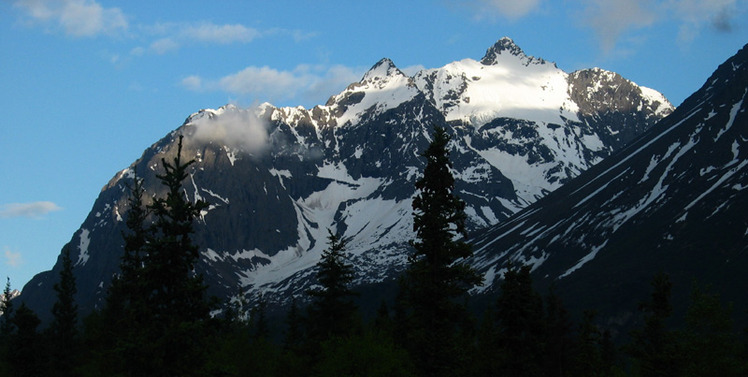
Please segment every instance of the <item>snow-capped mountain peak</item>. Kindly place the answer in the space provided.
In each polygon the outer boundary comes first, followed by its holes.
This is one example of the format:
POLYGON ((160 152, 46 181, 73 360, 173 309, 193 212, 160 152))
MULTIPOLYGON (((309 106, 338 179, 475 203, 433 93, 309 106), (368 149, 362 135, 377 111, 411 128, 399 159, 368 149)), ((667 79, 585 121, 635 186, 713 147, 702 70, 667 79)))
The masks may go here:
POLYGON ((537 64, 546 64, 545 60, 541 58, 537 58, 526 55, 522 49, 509 37, 503 37, 497 41, 494 45, 488 48, 484 56, 480 61, 480 63, 487 66, 499 64, 506 59, 513 59, 521 61, 524 65, 537 64))
POLYGON ((459 120, 479 128, 491 120, 499 117, 529 120, 548 123, 563 124, 565 119, 577 119, 576 115, 577 108, 568 95, 567 74, 552 64, 546 64, 544 60, 526 56, 509 38, 504 38, 491 47, 480 62, 470 59, 466 59, 451 63, 441 68, 421 71, 414 77, 417 86, 429 96, 433 103, 443 112, 448 120, 459 120))
POLYGON ((397 107, 403 103, 409 101, 420 93, 413 80, 398 69, 390 59, 384 58, 378 62, 368 71, 364 75, 360 82, 351 84, 341 93, 330 98, 325 107, 337 115, 337 124, 342 126, 347 124, 356 125, 366 113, 380 113, 397 107))
POLYGON ((401 76, 405 77, 406 75, 396 67, 394 63, 391 59, 387 58, 383 58, 369 69, 364 75, 361 81, 362 83, 364 82, 381 81, 391 77, 397 76, 401 76))

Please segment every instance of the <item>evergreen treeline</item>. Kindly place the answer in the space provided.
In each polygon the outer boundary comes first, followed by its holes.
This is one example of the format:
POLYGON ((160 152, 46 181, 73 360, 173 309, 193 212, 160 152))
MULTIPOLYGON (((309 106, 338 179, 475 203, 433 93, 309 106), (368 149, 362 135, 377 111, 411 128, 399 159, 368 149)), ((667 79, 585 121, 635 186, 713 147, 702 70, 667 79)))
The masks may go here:
POLYGON ((630 333, 630 341, 622 347, 613 344, 610 333, 596 324, 594 311, 587 311, 576 325, 552 289, 543 296, 534 289, 528 265, 506 264, 500 290, 491 308, 478 319, 467 308, 468 290, 482 283, 478 274, 462 260, 473 253, 465 242, 464 203, 455 196, 448 154, 449 137, 442 128, 436 128, 431 145, 423 154, 428 162, 423 177, 416 182, 419 194, 413 199, 415 238, 407 269, 400 280, 398 296, 393 302, 383 302, 373 319, 365 321, 355 302, 357 294, 351 287, 354 267, 346 261, 346 240, 331 231, 316 272, 317 283, 298 302, 294 298, 282 324, 268 318, 266 301, 261 296, 249 310, 243 301, 224 305, 221 311, 215 300, 208 297, 202 277, 193 270, 200 254, 190 238, 193 222, 205 205, 202 201, 190 202, 179 192, 192 161, 181 161, 181 139, 173 162, 162 160, 164 174, 158 176, 167 190, 166 196, 145 204, 142 180, 137 177, 131 187, 121 271, 111 284, 104 308, 80 320, 73 297, 76 291, 69 251, 64 249, 59 281, 54 287, 58 299, 52 308, 53 322, 43 330, 36 315, 22 303, 17 308, 10 299, 10 280, 6 285, 0 311, 0 376, 469 376, 748 376, 748 347, 733 327, 731 310, 704 287, 695 287, 682 329, 671 329, 670 279, 664 273, 653 277, 651 296, 641 303, 642 325, 630 333))

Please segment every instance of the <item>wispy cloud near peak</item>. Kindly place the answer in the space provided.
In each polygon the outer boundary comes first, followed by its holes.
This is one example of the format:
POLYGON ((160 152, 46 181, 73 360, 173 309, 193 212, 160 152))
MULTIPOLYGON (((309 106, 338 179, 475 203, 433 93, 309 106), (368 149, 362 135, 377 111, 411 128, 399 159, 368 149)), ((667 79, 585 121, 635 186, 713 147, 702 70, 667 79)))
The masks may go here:
POLYGON ((20 217, 33 218, 38 218, 51 212, 61 210, 63 209, 56 204, 48 201, 37 201, 39 202, 23 203, 13 203, 0 206, 0 218, 16 218, 20 217))
POLYGON ((272 101, 297 100, 319 104, 323 103, 331 93, 342 90, 351 83, 359 80, 365 70, 361 68, 352 68, 340 65, 326 66, 316 66, 300 64, 294 70, 280 70, 266 66, 249 66, 235 73, 226 75, 217 79, 206 79, 198 75, 192 75, 181 79, 181 85, 189 90, 198 92, 221 91, 241 96, 250 101, 272 101))

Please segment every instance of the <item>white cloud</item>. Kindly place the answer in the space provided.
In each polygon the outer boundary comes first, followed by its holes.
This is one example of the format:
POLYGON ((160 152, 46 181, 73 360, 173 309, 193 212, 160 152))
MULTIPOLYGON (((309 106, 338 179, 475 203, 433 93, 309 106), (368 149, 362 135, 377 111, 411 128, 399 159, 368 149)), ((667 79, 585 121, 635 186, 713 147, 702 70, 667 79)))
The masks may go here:
POLYGON ((13 252, 6 246, 4 249, 5 263, 6 265, 11 267, 16 268, 23 264, 23 261, 21 253, 17 252, 13 252))
POLYGON ((327 66, 298 65, 294 70, 279 70, 266 66, 261 67, 251 66, 245 68, 238 72, 216 79, 205 79, 196 75, 185 77, 181 82, 182 86, 193 91, 223 91, 233 94, 247 97, 251 100, 266 101, 275 101, 297 99, 308 101, 312 101, 316 104, 323 103, 330 94, 341 90, 351 83, 360 80, 365 70, 347 67, 341 65, 327 66))
POLYGON ((478 10, 478 17, 482 17, 489 13, 497 14, 509 19, 518 19, 525 16, 539 7, 541 0, 478 0, 479 5, 478 10))
POLYGON ((155 41, 150 44, 149 49, 157 54, 162 55, 175 50, 179 49, 180 44, 171 38, 162 38, 155 41))
POLYGON ((260 36, 260 32, 252 28, 249 28, 240 24, 232 24, 218 25, 210 23, 203 23, 196 25, 192 25, 185 27, 182 31, 182 35, 186 38, 193 39, 204 42, 209 42, 225 44, 238 43, 248 43, 260 36))
POLYGON ((677 17, 681 24, 679 30, 679 41, 686 42, 693 40, 705 26, 724 32, 728 32, 732 30, 732 25, 733 19, 738 12, 737 0, 669 0, 666 4, 667 9, 677 17))
POLYGON ((15 218, 19 217, 36 218, 40 217, 50 212, 63 209, 54 203, 47 201, 38 201, 40 202, 24 203, 14 203, 3 205, 0 209, 0 218, 15 218))
POLYGON ((250 66, 238 72, 224 77, 217 81, 217 86, 223 90, 231 93, 242 94, 265 93, 271 97, 283 97, 292 92, 298 87, 308 86, 309 76, 302 73, 285 71, 280 71, 266 66, 260 67, 250 66))
POLYGON ((150 44, 148 48, 138 47, 131 51, 132 55, 139 56, 149 51, 160 55, 175 51, 186 45, 198 43, 217 44, 227 45, 237 43, 245 44, 269 34, 275 34, 276 30, 264 33, 252 28, 239 24, 218 24, 207 22, 183 23, 159 23, 147 26, 143 26, 139 29, 145 34, 158 38, 150 44))
POLYGON ((192 123, 195 128, 195 132, 189 137, 198 142, 218 142, 231 148, 239 150, 246 153, 260 153, 266 149, 268 137, 268 123, 257 117, 255 109, 242 109, 235 107, 227 107, 224 111, 217 116, 200 118, 192 123))
POLYGON ((48 24, 50 23, 62 28, 65 34, 76 37, 91 37, 103 34, 116 34, 128 29, 128 22, 123 12, 118 8, 105 8, 93 0, 18 0, 14 2, 14 6, 25 11, 32 21, 48 24))
POLYGON ((585 9, 583 13, 583 24, 593 30, 600 44, 601 49, 607 53, 613 50, 622 34, 630 30, 646 27, 652 25, 655 21, 658 15, 655 13, 652 0, 629 0, 625 1, 615 0, 586 0, 585 9))
POLYGON ((738 5, 740 0, 629 0, 625 1, 615 0, 584 0, 581 18, 581 24, 593 30, 602 50, 607 53, 614 49, 624 35, 633 31, 646 28, 653 25, 666 22, 674 22, 679 28, 679 33, 677 39, 681 42, 691 42, 705 27, 724 32, 731 32, 733 20, 745 10, 738 5))
POLYGON ((203 87, 202 80, 199 76, 193 75, 191 76, 185 77, 181 82, 182 85, 189 90, 194 91, 200 91, 204 90, 203 87))

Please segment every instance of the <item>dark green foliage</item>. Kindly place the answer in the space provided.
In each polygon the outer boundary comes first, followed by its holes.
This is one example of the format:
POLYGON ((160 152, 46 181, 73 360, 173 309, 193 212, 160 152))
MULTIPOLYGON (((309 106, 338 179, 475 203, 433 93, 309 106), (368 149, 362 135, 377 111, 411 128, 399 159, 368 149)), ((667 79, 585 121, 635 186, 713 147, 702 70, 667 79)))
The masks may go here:
POLYGON ((633 342, 627 349, 634 362, 633 368, 637 374, 643 377, 656 376, 681 376, 679 368, 681 364, 680 353, 675 333, 667 328, 667 322, 672 312, 672 306, 670 301, 672 285, 668 275, 661 273, 655 276, 651 284, 653 289, 650 299, 641 303, 640 309, 645 315, 643 328, 632 331, 633 342))
POLYGON ((482 279, 469 265, 459 261, 472 255, 471 246, 465 242, 465 203, 454 195, 454 179, 450 171, 451 165, 447 148, 450 139, 443 128, 435 127, 433 139, 428 148, 422 155, 427 161, 423 176, 416 182, 417 196, 413 199, 415 240, 411 243, 415 251, 409 258, 409 263, 401 288, 405 302, 408 333, 407 345, 419 369, 429 376, 457 375, 464 367, 465 362, 464 347, 460 347, 458 335, 467 315, 462 298, 470 288, 481 283, 482 279))
POLYGON ((543 322, 543 302, 539 294, 533 289, 529 266, 515 266, 511 264, 507 267, 501 287, 501 292, 497 301, 497 337, 499 348, 505 359, 501 364, 499 371, 508 375, 519 376, 540 376, 543 357, 543 337, 544 333, 543 322))
POLYGON ((601 346, 604 340, 603 333, 594 321, 596 316, 595 312, 591 310, 584 311, 582 322, 579 324, 577 342, 574 349, 574 357, 573 372, 571 375, 583 377, 587 376, 591 377, 596 376, 606 376, 610 375, 610 369, 605 360, 601 346))
MULTIPOLYGON (((147 290, 145 286, 143 277, 147 241, 149 234, 145 226, 148 216, 148 212, 143 201, 144 194, 143 181, 135 172, 134 185, 128 187, 130 194, 128 198, 128 211, 126 217, 126 224, 129 232, 123 232, 122 236, 124 240, 124 252, 120 264, 120 274, 114 278, 108 292, 107 301, 107 306, 112 312, 128 311, 127 315, 131 317, 138 316, 134 311, 138 310, 142 312, 146 308, 137 308, 138 304, 143 305, 147 290)), ((120 316, 125 313, 116 313, 120 316)))
POLYGON ((290 352, 298 352, 303 344, 304 334, 302 324, 304 320, 300 312, 295 296, 292 300, 291 305, 286 318, 286 330, 284 335, 283 346, 284 350, 290 352))
POLYGON ((11 298, 11 286, 10 279, 8 276, 5 287, 3 291, 3 297, 0 303, 0 310, 3 314, 0 318, 0 338, 5 338, 11 334, 13 330, 13 324, 12 320, 14 310, 13 305, 11 298))
POLYGON ((8 363, 11 376, 20 377, 35 377, 45 375, 47 365, 44 352, 44 345, 41 336, 38 331, 38 327, 41 322, 34 312, 23 303, 16 310, 12 320, 16 330, 11 336, 9 342, 8 363))
POLYGON ((0 310, 3 314, 0 318, 0 376, 9 376, 10 374, 8 361, 10 349, 10 342, 11 336, 14 331, 15 327, 12 319, 14 315, 13 304, 11 297, 11 286, 10 279, 8 276, 3 293, 2 301, 0 299, 0 310))
POLYGON ((183 376, 200 374, 205 363, 210 306, 202 276, 193 271, 199 257, 198 247, 192 243, 190 236, 193 231, 193 223, 207 204, 201 201, 193 203, 185 198, 181 185, 188 176, 187 170, 194 161, 182 162, 182 137, 180 136, 177 153, 172 162, 162 159, 164 173, 156 176, 166 189, 166 197, 154 197, 152 203, 144 207, 142 180, 136 177, 130 193, 127 221, 129 233, 123 234, 125 250, 121 263, 121 274, 113 281, 101 319, 92 321, 88 342, 99 346, 93 349, 100 374, 149 375, 175 375, 183 376))
POLYGON ((546 297, 545 302, 544 337, 543 375, 548 376, 571 376, 572 360, 573 356, 572 351, 574 345, 573 330, 573 323, 561 300, 552 288, 546 297))
POLYGON ((60 280, 54 285, 54 289, 57 293, 57 299, 52 308, 53 319, 48 332, 48 344, 50 351, 51 373, 56 376, 74 376, 74 369, 77 364, 76 358, 79 354, 78 313, 78 307, 74 300, 74 296, 77 290, 69 248, 64 248, 62 256, 62 269, 60 273, 60 280))
POLYGON ((345 261, 345 242, 328 230, 329 234, 328 238, 329 246, 323 253, 318 265, 317 280, 319 288, 311 289, 306 293, 312 298, 312 302, 308 309, 308 315, 310 336, 314 342, 321 342, 333 336, 343 336, 353 332, 355 325, 357 308, 352 299, 356 294, 349 286, 353 278, 353 267, 345 261))
POLYGON ((254 339, 263 340, 269 340, 270 330, 266 314, 267 302, 264 297, 260 297, 256 304, 250 312, 250 328, 254 339))
POLYGON ((386 338, 381 337, 373 332, 367 332, 362 335, 354 335, 341 338, 335 336, 321 344, 321 358, 314 369, 314 376, 357 376, 368 377, 389 376, 396 377, 415 376, 414 369, 406 351, 400 348, 386 338))
POLYGON ((129 186, 128 209, 126 216, 126 224, 129 232, 123 232, 124 251, 120 264, 120 274, 114 277, 108 291, 106 305, 101 314, 95 314, 89 318, 87 325, 87 342, 99 345, 93 349, 96 356, 92 359, 102 362, 98 367, 101 373, 123 373, 127 375, 136 375, 152 368, 148 348, 141 345, 149 342, 149 335, 152 318, 152 314, 148 299, 150 283, 145 277, 145 265, 147 261, 147 251, 148 241, 152 236, 146 225, 148 211, 144 203, 143 179, 135 175, 133 185, 129 186))
POLYGON ((156 197, 148 207, 154 218, 146 239, 146 261, 143 272, 144 278, 148 285, 147 299, 154 321, 177 324, 207 319, 210 310, 205 293, 206 288, 201 275, 193 273, 195 265, 199 257, 197 245, 193 244, 190 236, 193 231, 193 222, 208 205, 204 201, 189 202, 182 191, 182 183, 188 176, 187 170, 194 160, 183 163, 181 159, 182 137, 180 136, 177 154, 172 163, 162 159, 162 163, 165 173, 156 176, 168 190, 165 198, 156 197))
POLYGON ((691 296, 691 304, 687 312, 685 320, 685 327, 682 333, 683 371, 683 376, 705 377, 710 376, 745 376, 748 371, 748 361, 740 357, 743 345, 738 340, 733 324, 731 309, 722 305, 718 295, 708 293, 703 288, 694 285, 691 296))

